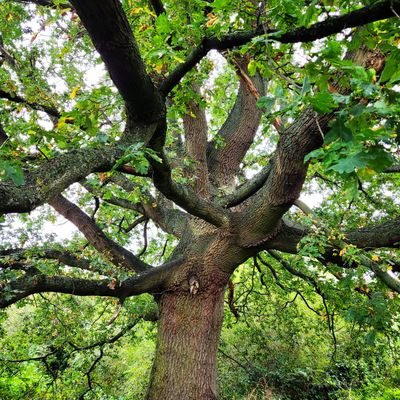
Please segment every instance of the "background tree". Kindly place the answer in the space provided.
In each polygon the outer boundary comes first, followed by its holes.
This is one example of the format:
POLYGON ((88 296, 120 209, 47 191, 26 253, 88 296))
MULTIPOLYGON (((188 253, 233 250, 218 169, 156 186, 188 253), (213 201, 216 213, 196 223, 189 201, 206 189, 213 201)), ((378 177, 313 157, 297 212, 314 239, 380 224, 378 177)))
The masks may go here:
MULTIPOLYGON (((158 309, 157 343, 147 399, 217 399, 216 357, 222 322, 225 290, 235 270, 249 259, 264 264, 278 283, 295 293, 298 280, 305 281, 322 300, 322 311, 318 311, 334 333, 334 315, 327 305, 328 298, 350 293, 356 302, 368 301, 367 316, 381 330, 391 325, 396 314, 380 312, 390 303, 397 303, 400 290, 397 256, 400 237, 400 223, 396 204, 399 115, 398 29, 400 6, 398 1, 360 2, 255 2, 201 1, 189 2, 74 1, 70 3, 47 1, 10 1, 2 6, 0 49, 1 145, 0 211, 3 215, 0 307, 35 301, 34 294, 61 293, 77 296, 105 296, 118 299, 121 305, 130 297, 145 293, 151 294, 158 309), (13 213, 26 213, 45 203, 76 226, 80 233, 59 245, 28 233, 55 219, 53 211, 46 206, 23 216, 24 232, 17 238, 13 213), (318 212, 313 212, 298 199, 305 185, 314 190, 321 188, 329 197, 318 212), (137 228, 143 224, 143 248, 137 255, 137 228), (290 210, 293 204, 304 212, 300 215, 290 210)), ((103 357, 102 344, 114 342, 137 323, 133 318, 123 330, 84 346, 68 340, 38 356, 54 379, 66 366, 65 344, 70 347, 69 353, 99 346, 99 353, 85 371, 88 389, 93 389, 92 372, 103 357)), ((146 318, 155 319, 154 310, 147 310, 146 318)))

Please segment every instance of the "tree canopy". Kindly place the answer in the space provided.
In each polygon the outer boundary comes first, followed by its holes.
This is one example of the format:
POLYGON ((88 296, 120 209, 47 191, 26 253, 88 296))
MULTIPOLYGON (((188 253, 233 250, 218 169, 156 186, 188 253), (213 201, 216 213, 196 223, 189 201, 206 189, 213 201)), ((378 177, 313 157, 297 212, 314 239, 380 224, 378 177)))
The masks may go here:
MULTIPOLYGON (((328 327, 334 361, 347 354, 336 335, 350 347, 353 323, 366 330, 364 339, 373 343, 378 336, 387 337, 387 346, 399 346, 393 337, 398 331, 400 217, 398 200, 399 178, 400 89, 399 1, 229 1, 225 0, 165 1, 14 0, 0 5, 0 306, 5 327, 32 313, 37 324, 48 318, 50 340, 40 346, 32 331, 33 347, 19 350, 2 361, 40 361, 54 381, 80 351, 97 351, 85 370, 86 383, 74 396, 102 398, 92 376, 103 360, 105 346, 140 331, 150 343, 156 337, 156 348, 146 399, 214 399, 218 397, 216 366, 225 299, 231 332, 246 332, 246 325, 235 325, 236 321, 256 313, 256 325, 249 335, 257 344, 257 332, 272 332, 267 323, 277 311, 298 302, 303 323, 297 323, 298 314, 280 320, 285 329, 277 331, 275 341, 291 332, 290 319, 301 331, 305 318, 328 327), (62 216, 74 226, 63 239, 53 231, 62 216), (86 333, 85 321, 93 318, 93 334, 86 333)), ((311 362, 305 349, 296 361, 311 362)), ((234 342, 227 327, 222 337, 229 337, 227 348, 234 342)), ((267 365, 268 351, 259 365, 267 365)), ((279 384, 269 376, 268 385, 279 384)))

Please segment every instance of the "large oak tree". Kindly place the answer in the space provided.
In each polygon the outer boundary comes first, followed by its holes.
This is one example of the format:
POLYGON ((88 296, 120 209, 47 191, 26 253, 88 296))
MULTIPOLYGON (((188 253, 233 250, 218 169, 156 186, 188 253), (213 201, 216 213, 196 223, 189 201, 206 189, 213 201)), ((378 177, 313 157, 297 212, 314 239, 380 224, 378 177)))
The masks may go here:
POLYGON ((382 196, 395 198, 400 117, 398 32, 400 5, 398 1, 217 1, 90 1, 14 0, 1 5, 0 68, 0 127, 1 153, 0 214, 29 213, 45 203, 76 226, 85 238, 86 246, 64 243, 64 247, 15 246, 5 241, 1 249, 0 280, 0 307, 5 308, 37 293, 55 292, 81 296, 109 296, 122 300, 145 292, 153 295, 158 308, 157 345, 147 399, 217 399, 216 357, 223 316, 224 295, 231 276, 242 263, 264 251, 284 265, 288 271, 314 283, 307 273, 319 271, 323 279, 330 274, 338 283, 350 271, 361 271, 354 283, 354 294, 368 296, 375 281, 390 298, 400 293, 396 253, 400 240, 400 220, 393 202, 372 199, 367 188, 379 188, 382 196), (315 215, 298 199, 305 183, 312 186, 317 178, 328 191, 345 196, 331 207, 342 207, 344 218, 333 227, 323 213, 315 215), (133 254, 137 244, 136 227, 150 222, 170 238, 159 259, 133 254), (349 202, 367 202, 370 208, 362 214, 358 208, 343 210, 349 202), (42 268, 43 260, 55 260, 62 266, 56 272, 42 268), (102 75, 102 64, 109 74, 92 84, 88 69, 102 75), (303 245, 316 228, 324 241, 303 245), (296 269, 290 256, 301 252, 303 270, 296 269), (294 204, 308 216, 304 218, 290 211, 294 204))

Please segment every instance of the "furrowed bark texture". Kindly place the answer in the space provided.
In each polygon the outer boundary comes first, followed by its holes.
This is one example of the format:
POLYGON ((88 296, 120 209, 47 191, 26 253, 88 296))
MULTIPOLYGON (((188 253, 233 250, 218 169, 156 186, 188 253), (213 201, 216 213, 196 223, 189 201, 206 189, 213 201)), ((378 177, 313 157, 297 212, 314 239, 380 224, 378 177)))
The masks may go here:
MULTIPOLYGON (((208 129, 205 110, 195 101, 193 99, 188 106, 187 114, 183 118, 183 123, 185 134, 186 153, 192 160, 195 164, 193 170, 189 172, 189 174, 196 177, 196 181, 192 185, 195 192, 205 198, 209 198, 210 186, 208 170, 206 161, 207 141, 207 137, 208 129)), ((199 93, 199 90, 196 86, 194 89, 199 93)))
POLYGON ((198 292, 180 292, 164 293, 160 300, 160 313, 158 329, 158 339, 155 358, 147 400, 217 400, 217 380, 216 357, 223 316, 223 305, 225 286, 228 281, 228 274, 215 272, 206 276, 209 282, 205 290, 200 288, 198 292))
POLYGON ((151 378, 147 400, 182 400, 217 399, 216 366, 217 350, 221 327, 225 287, 233 270, 249 256, 249 250, 236 246, 236 237, 226 228, 216 228, 211 225, 198 220, 194 220, 188 225, 186 237, 182 241, 182 254, 185 260, 175 271, 165 283, 164 288, 159 298, 160 312, 156 353, 151 378))
MULTIPOLYGON (((241 78, 238 94, 233 108, 225 123, 223 125, 219 133, 224 142, 221 148, 217 148, 211 143, 208 156, 208 161, 210 174, 214 183, 218 186, 228 185, 239 171, 240 164, 253 141, 259 125, 261 117, 261 112, 257 106, 257 100, 248 84, 241 78)), ((261 77, 257 76, 252 79, 248 78, 256 91, 263 95, 263 83, 261 77)), ((248 71, 244 66, 241 70, 244 74, 248 71)))
POLYGON ((93 172, 107 171, 112 168, 117 159, 122 155, 121 150, 114 146, 110 146, 100 149, 85 149, 76 150, 60 155, 55 158, 45 162, 38 168, 27 175, 25 185, 18 186, 8 183, 0 183, 0 213, 16 212, 21 213, 29 211, 46 202, 51 198, 60 193, 73 183, 83 178, 93 172))

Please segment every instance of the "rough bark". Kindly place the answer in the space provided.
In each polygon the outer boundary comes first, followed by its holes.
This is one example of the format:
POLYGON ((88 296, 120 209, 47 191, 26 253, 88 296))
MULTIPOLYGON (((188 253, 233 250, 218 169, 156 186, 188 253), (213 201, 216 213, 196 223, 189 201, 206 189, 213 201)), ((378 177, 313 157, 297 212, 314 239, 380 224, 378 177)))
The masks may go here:
POLYGON ((222 322, 225 286, 228 281, 228 274, 219 272, 208 274, 206 288, 197 288, 197 278, 194 274, 188 291, 176 291, 162 293, 160 300, 160 311, 156 352, 147 400, 213 400, 217 399, 217 350, 222 322))
MULTIPOLYGON (((205 110, 194 99, 187 105, 187 113, 183 118, 183 122, 185 133, 185 141, 186 153, 192 160, 194 164, 189 173, 195 177, 195 181, 192 185, 194 192, 204 198, 208 198, 210 194, 210 186, 208 170, 206 161, 207 139, 208 129, 205 110)), ((200 95, 199 87, 193 85, 196 92, 200 95)))
POLYGON ((20 212, 19 213, 31 211, 51 198, 60 193, 73 183, 82 179, 91 173, 97 171, 105 171, 111 169, 115 162, 122 154, 121 150, 115 146, 108 146, 101 149, 84 149, 72 151, 45 162, 38 168, 26 176, 26 183, 22 185, 18 186, 12 183, 0 183, 0 213, 20 212))
POLYGON ((97 1, 81 0, 79 1, 71 1, 89 34, 97 51, 101 56, 119 92, 125 101, 128 112, 128 117, 137 122, 149 123, 159 120, 163 109, 163 103, 150 78, 146 72, 145 67, 140 55, 138 46, 134 38, 126 16, 119 1, 115 0, 103 0, 97 1))
POLYGON ((250 200, 251 200, 243 210, 237 214, 238 229, 241 233, 240 244, 251 247, 259 245, 273 238, 279 231, 281 219, 294 202, 299 197, 307 172, 307 166, 304 160, 305 155, 322 144, 323 139, 321 132, 326 132, 329 122, 334 115, 318 115, 309 107, 281 135, 278 145, 271 163, 271 169, 264 185, 250 200))
MULTIPOLYGON (((343 232, 346 238, 346 242, 354 245, 361 249, 390 248, 398 248, 400 245, 400 222, 398 218, 392 221, 380 224, 372 225, 355 230, 343 232)), ((293 254, 297 253, 297 247, 301 239, 310 234, 310 230, 288 220, 284 220, 277 235, 267 243, 264 244, 263 248, 268 249, 274 249, 293 254)))
MULTIPOLYGON (((262 78, 257 75, 252 79, 245 76, 252 86, 251 88, 243 77, 240 78, 240 84, 238 94, 234 106, 227 119, 221 128, 219 135, 224 142, 221 148, 216 147, 211 142, 207 159, 212 180, 217 187, 229 185, 239 170, 240 164, 252 143, 261 119, 261 112, 257 106, 257 99, 253 93, 252 88, 258 91, 259 94, 264 94, 262 78)), ((242 76, 248 72, 244 62, 238 62, 236 67, 240 69, 242 76)))

